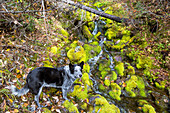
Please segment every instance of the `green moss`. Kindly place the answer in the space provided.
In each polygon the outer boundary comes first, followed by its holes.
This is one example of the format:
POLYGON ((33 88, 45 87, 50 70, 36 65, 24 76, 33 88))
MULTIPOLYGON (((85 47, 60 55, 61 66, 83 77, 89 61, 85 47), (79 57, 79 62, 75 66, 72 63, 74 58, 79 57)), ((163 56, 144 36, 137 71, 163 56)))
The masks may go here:
POLYGON ((137 59, 137 64, 136 65, 138 69, 143 68, 152 68, 152 62, 153 62, 150 58, 143 55, 139 55, 137 59))
POLYGON ((114 81, 117 80, 117 75, 115 71, 112 71, 112 74, 110 78, 110 81, 114 81))
POLYGON ((104 81, 105 76, 107 75, 110 70, 110 66, 109 68, 110 64, 110 60, 105 59, 101 59, 99 62, 99 70, 101 74, 100 75, 104 81))
POLYGON ((79 113, 79 112, 76 106, 71 102, 68 101, 70 100, 66 100, 63 104, 64 107, 71 113, 71 112, 74 113, 79 113))
POLYGON ((128 28, 122 25, 122 24, 110 21, 106 24, 106 27, 108 27, 107 32, 106 30, 105 36, 107 36, 107 40, 108 39, 112 41, 105 41, 104 43, 108 49, 114 49, 119 50, 123 48, 127 45, 128 45, 133 41, 134 37, 130 37, 131 34, 129 30, 126 29, 128 28))
POLYGON ((55 46, 54 46, 52 47, 51 48, 51 52, 50 50, 51 53, 56 54, 60 52, 60 50, 59 52, 60 48, 55 46))
POLYGON ((85 37, 86 38, 89 40, 91 40, 93 36, 86 25, 84 25, 83 28, 83 34, 85 37))
POLYGON ((82 103, 81 107, 80 105, 81 109, 82 109, 86 110, 87 108, 87 103, 82 103))
POLYGON ((78 46, 78 41, 74 41, 74 42, 70 44, 71 49, 72 48, 77 48, 75 47, 80 46, 79 44, 78 46))
POLYGON ((111 40, 113 38, 117 36, 115 35, 119 32, 117 31, 115 31, 112 29, 108 29, 105 34, 106 37, 107 35, 107 39, 111 40))
POLYGON ((133 66, 130 65, 127 67, 128 71, 129 76, 130 75, 134 75, 135 74, 135 70, 133 66))
POLYGON ((145 90, 145 85, 143 80, 141 76, 140 78, 138 75, 137 79, 138 78, 137 82, 136 80, 137 86, 138 87, 140 91, 140 95, 144 97, 146 97, 145 90))
POLYGON ((83 65, 83 71, 87 73, 91 72, 90 71, 90 67, 88 63, 85 63, 84 67, 83 65))
POLYGON ((120 62, 115 66, 115 68, 119 75, 123 76, 124 74, 124 63, 120 62))
POLYGON ((119 107, 118 109, 114 104, 109 104, 107 100, 102 96, 99 95, 100 98, 96 98, 95 101, 95 106, 96 104, 95 108, 95 112, 105 113, 109 111, 111 113, 120 113, 119 107))
POLYGON ((138 77, 134 75, 132 76, 131 77, 127 82, 126 80, 126 85, 125 89, 131 97, 135 97, 137 92, 135 92, 135 88, 138 88, 139 91, 141 96, 146 97, 145 90, 145 85, 143 79, 140 77, 138 77))
POLYGON ((104 82, 104 83, 106 86, 110 86, 110 82, 107 78, 104 82))
POLYGON ((145 100, 138 100, 138 104, 141 106, 145 105, 143 104, 147 104, 149 103, 145 100))
POLYGON ((160 89, 164 89, 166 84, 167 80, 163 80, 165 81, 160 81, 160 83, 156 82, 155 83, 156 87, 160 89))
POLYGON ((121 94, 121 88, 118 84, 114 83, 111 83, 111 87, 112 91, 109 92, 109 94, 112 98, 117 100, 121 100, 120 96, 121 94))
POLYGON ((101 73, 102 79, 106 78, 104 77, 109 73, 105 70, 101 71, 101 73))
POLYGON ((82 99, 83 100, 87 98, 88 97, 88 93, 87 95, 88 90, 81 87, 82 86, 77 85, 74 87, 74 91, 68 95, 70 95, 71 96, 79 98, 77 99, 82 99))
POLYGON ((156 113, 154 108, 150 105, 149 104, 146 100, 138 100, 138 104, 143 107, 142 108, 142 109, 144 113, 156 113))
POLYGON ((135 97, 136 95, 134 92, 134 90, 137 86, 136 80, 137 82, 137 77, 133 75, 134 76, 130 76, 132 77, 127 81, 126 82, 127 87, 126 85, 125 89, 131 97, 135 97))
POLYGON ((95 23, 92 21, 90 22, 88 22, 88 27, 90 31, 93 31, 95 27, 95 23))
POLYGON ((86 56, 86 61, 96 56, 100 53, 101 49, 101 46, 99 46, 98 42, 95 41, 89 44, 84 44, 84 46, 83 46, 85 50, 86 54, 87 58, 86 56))
POLYGON ((150 105, 146 104, 144 104, 144 106, 142 108, 143 112, 146 113, 156 113, 155 109, 150 105))
POLYGON ((86 60, 86 54, 83 47, 79 46, 78 46, 75 48, 70 49, 67 53, 67 56, 71 62, 78 62, 79 63, 83 61, 85 62, 86 60))
POLYGON ((99 41, 98 37, 101 35, 101 32, 98 32, 94 37, 95 40, 99 41))
MULTIPOLYGON (((74 13, 76 17, 76 19, 80 20, 80 21, 84 20, 82 21, 92 21, 93 19, 96 15, 87 11, 81 9, 77 9, 76 12, 77 13, 74 13), (82 13, 83 13, 83 14, 82 15, 82 13), (82 18, 82 16, 83 16, 83 17, 82 18), (77 17, 78 17, 79 18, 77 18, 77 17)), ((83 4, 86 5, 88 4, 83 4)), ((81 3, 82 3, 82 2, 81 1, 81 3)))
POLYGON ((125 35, 130 36, 131 34, 129 30, 123 30, 122 33, 122 35, 125 35))
POLYGON ((43 61, 44 65, 44 67, 49 67, 53 68, 53 64, 47 59, 48 60, 43 61))
POLYGON ((90 87, 90 81, 88 73, 83 73, 83 75, 81 79, 82 79, 82 81, 85 85, 89 85, 90 87))
POLYGON ((99 90, 102 91, 106 91, 106 89, 103 84, 99 84, 99 90))
POLYGON ((64 29, 63 28, 60 22, 58 21, 54 22, 57 24, 55 24, 55 28, 59 34, 60 32, 64 37, 68 37, 69 36, 68 32, 64 29))

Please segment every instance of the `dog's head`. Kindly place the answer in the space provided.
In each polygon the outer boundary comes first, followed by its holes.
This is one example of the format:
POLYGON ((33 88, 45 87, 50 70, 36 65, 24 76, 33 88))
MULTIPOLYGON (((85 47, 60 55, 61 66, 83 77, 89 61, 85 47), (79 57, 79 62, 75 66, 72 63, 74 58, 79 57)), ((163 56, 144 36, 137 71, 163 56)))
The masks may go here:
POLYGON ((81 78, 82 76, 82 71, 84 63, 83 61, 79 64, 74 64, 73 66, 70 62, 69 67, 69 69, 72 76, 72 78, 77 79, 77 78, 81 78))

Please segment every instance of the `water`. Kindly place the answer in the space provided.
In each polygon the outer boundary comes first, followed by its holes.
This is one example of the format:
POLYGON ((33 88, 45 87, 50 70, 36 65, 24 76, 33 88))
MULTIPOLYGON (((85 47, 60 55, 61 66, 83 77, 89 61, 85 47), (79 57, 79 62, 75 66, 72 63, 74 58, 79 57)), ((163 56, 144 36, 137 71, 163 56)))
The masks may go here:
MULTIPOLYGON (((115 66, 114 62, 113 61, 113 57, 119 61, 122 61, 122 59, 120 56, 120 52, 109 51, 105 48, 104 43, 107 39, 105 36, 100 36, 99 46, 101 46, 101 50, 99 54, 96 56, 88 60, 88 64, 90 65, 90 69, 89 76, 90 78, 93 82, 93 88, 92 88, 94 92, 101 95, 105 97, 109 102, 110 103, 115 105, 120 109, 121 113, 127 113, 131 112, 132 109, 134 113, 136 112, 140 112, 142 111, 138 109, 139 105, 138 107, 137 101, 142 99, 148 101, 155 109, 157 111, 161 112, 166 113, 167 105, 166 103, 163 103, 164 105, 157 104, 156 102, 169 101, 168 94, 167 96, 165 92, 161 93, 161 90, 157 90, 150 85, 144 77, 142 77, 145 83, 145 92, 152 91, 152 93, 147 93, 147 97, 135 96, 137 97, 130 97, 124 89, 122 89, 121 94, 121 101, 118 101, 111 98, 108 93, 104 92, 100 92, 98 88, 98 82, 99 78, 95 77, 96 76, 91 77, 91 75, 95 75, 97 69, 96 66, 97 62, 102 59, 106 59, 103 54, 107 54, 109 57, 110 62, 110 66, 109 66, 111 71, 115 71, 117 73, 114 68, 115 66), (153 97, 154 98, 158 97, 161 96, 160 99, 153 101, 153 97), (156 108, 152 105, 154 105, 159 108, 156 108), (92 72, 94 71, 95 73, 92 72), (113 56, 114 55, 116 56, 113 56)), ((101 26, 104 26, 105 22, 101 20, 99 20, 95 22, 95 27, 93 31, 92 32, 93 35, 95 35, 99 32, 103 32, 103 27, 101 26)), ((143 73, 139 69, 137 73, 136 71, 136 75, 138 75, 138 73, 143 73)), ((121 80, 119 76, 117 82, 120 83, 121 80)), ((123 80, 126 80, 130 78, 130 75, 128 78, 128 76, 123 80)), ((89 43, 93 41, 91 40, 90 40, 89 43)))

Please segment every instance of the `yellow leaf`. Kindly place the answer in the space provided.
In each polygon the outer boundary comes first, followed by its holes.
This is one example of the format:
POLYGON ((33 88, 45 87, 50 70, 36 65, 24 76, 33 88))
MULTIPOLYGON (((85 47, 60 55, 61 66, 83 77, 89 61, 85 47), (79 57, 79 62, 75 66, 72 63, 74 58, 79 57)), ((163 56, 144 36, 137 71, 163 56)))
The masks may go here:
POLYGON ((10 51, 10 49, 5 50, 8 51, 10 51))
POLYGON ((24 43, 27 41, 24 40, 20 40, 24 43))
POLYGON ((13 103, 13 100, 11 99, 9 99, 10 103, 13 103))
POLYGON ((54 47, 51 47, 51 53, 56 54, 58 49, 56 46, 52 46, 54 47))
POLYGON ((20 111, 18 109, 14 109, 14 113, 16 113, 20 111))
POLYGON ((16 68, 16 73, 19 73, 21 71, 17 69, 16 68))

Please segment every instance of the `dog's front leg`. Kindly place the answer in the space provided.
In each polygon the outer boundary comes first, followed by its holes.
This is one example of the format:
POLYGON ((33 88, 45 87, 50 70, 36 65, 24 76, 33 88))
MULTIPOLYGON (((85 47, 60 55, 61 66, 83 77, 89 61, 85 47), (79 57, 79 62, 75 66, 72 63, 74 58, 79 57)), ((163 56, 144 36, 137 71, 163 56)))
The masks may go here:
POLYGON ((64 87, 62 89, 63 98, 66 100, 68 100, 67 96, 67 92, 68 88, 64 87))

